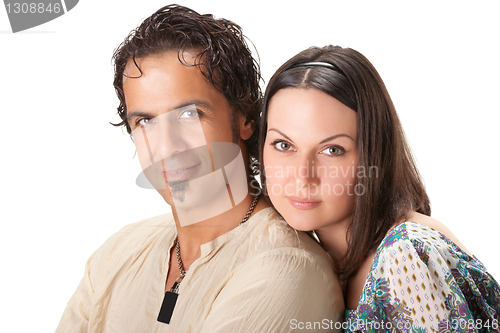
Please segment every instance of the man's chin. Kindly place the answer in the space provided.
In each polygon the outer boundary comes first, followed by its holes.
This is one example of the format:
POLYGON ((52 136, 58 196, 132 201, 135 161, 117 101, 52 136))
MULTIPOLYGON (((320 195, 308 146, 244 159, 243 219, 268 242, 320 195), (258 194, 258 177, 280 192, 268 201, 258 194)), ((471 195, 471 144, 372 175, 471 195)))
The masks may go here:
POLYGON ((205 204, 207 200, 206 196, 200 195, 199 191, 198 189, 198 193, 193 193, 192 185, 190 186, 189 182, 180 182, 173 184, 169 183, 169 188, 158 191, 162 196, 167 203, 178 212, 182 211, 186 211, 191 209, 198 208, 205 204))
POLYGON ((186 182, 183 182, 169 183, 169 187, 172 199, 173 199, 174 205, 178 206, 183 204, 186 200, 187 193, 189 189, 189 184, 186 180, 186 182))
POLYGON ((185 226, 197 223, 221 214, 233 208, 231 202, 226 185, 218 187, 209 182, 205 182, 202 187, 199 181, 196 185, 191 181, 185 182, 171 182, 168 189, 158 190, 164 199, 175 211, 178 221, 181 226, 185 226))

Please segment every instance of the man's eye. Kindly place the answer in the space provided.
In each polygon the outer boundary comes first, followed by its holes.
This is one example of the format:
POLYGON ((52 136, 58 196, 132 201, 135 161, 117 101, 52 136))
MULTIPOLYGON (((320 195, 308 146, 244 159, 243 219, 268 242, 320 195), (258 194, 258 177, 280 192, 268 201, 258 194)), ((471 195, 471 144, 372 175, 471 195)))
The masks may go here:
POLYGON ((137 126, 145 126, 150 125, 156 122, 156 119, 154 118, 143 118, 139 120, 138 119, 137 124, 136 122, 137 126))
POLYGON ((344 151, 341 147, 335 146, 330 146, 323 150, 321 153, 323 153, 327 155, 334 156, 343 155, 341 154, 345 153, 345 149, 344 151))
POLYGON ((189 110, 182 111, 179 116, 180 119, 192 119, 198 117, 198 113, 196 109, 187 109, 189 110))

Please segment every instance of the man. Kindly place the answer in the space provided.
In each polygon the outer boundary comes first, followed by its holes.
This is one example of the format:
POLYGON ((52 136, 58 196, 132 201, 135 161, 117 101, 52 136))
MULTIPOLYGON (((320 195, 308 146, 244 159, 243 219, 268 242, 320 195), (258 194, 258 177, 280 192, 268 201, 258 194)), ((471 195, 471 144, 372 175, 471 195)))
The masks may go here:
POLYGON ((248 179, 255 181, 251 166, 252 156, 256 156, 256 124, 259 118, 259 72, 238 26, 229 21, 199 14, 185 7, 171 5, 160 9, 134 30, 115 52, 115 87, 120 101, 119 112, 122 122, 134 139, 143 171, 137 181, 140 186, 153 186, 172 208, 173 213, 149 219, 124 227, 91 256, 87 264, 85 275, 64 313, 56 332, 288 332, 300 328, 331 331, 343 315, 343 301, 340 288, 328 257, 316 243, 306 235, 290 228, 258 193, 251 193, 248 179))

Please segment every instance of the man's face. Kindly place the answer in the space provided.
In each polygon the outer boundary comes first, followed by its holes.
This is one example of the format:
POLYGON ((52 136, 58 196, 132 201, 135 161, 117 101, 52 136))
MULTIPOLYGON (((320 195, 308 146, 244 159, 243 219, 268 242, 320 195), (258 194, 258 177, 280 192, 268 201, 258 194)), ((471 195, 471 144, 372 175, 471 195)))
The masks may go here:
MULTIPOLYGON (((150 183, 155 187, 169 205, 174 206, 179 216, 183 211, 190 212, 205 205, 210 207, 217 206, 214 212, 208 213, 204 210, 202 215, 217 215, 238 203, 236 198, 231 199, 227 187, 239 198, 247 189, 245 168, 240 149, 243 144, 242 139, 234 145, 230 108, 225 96, 214 88, 196 66, 186 66, 178 60, 177 52, 168 52, 160 55, 152 55, 136 60, 142 74, 132 60, 127 64, 123 86, 127 109, 127 115, 143 170, 150 183)), ((189 65, 194 61, 193 53, 184 52, 184 58, 189 65)), ((244 120, 239 114, 237 121, 243 125, 242 131, 245 131, 244 120)), ((188 224, 197 222, 198 217, 187 218, 188 224)), ((240 138, 240 132, 235 136, 240 138)), ((207 218, 212 216, 201 216, 207 218)))

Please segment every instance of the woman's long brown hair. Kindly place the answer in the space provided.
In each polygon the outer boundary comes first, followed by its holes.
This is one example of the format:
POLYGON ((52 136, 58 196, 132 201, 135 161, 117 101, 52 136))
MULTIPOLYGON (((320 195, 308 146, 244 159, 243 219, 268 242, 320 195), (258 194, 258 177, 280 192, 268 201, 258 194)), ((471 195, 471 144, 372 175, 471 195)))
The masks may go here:
POLYGON ((413 210, 426 215, 431 215, 430 202, 405 137, 393 103, 381 78, 371 63, 360 53, 352 49, 335 46, 327 46, 322 48, 312 47, 297 54, 278 69, 269 82, 263 99, 259 141, 260 174, 264 188, 266 181, 263 163, 263 149, 267 131, 267 114, 269 102, 276 92, 286 87, 317 89, 337 99, 357 113, 357 136, 358 168, 365 170, 376 170, 376 177, 359 177, 356 182, 364 189, 364 193, 356 197, 354 212, 347 230, 347 238, 348 250, 337 271, 340 281, 344 284, 357 270, 367 255, 376 250, 390 228, 394 225, 407 219, 413 210), (324 62, 334 65, 335 69, 317 66, 311 67, 294 67, 296 64, 314 62, 324 62))

